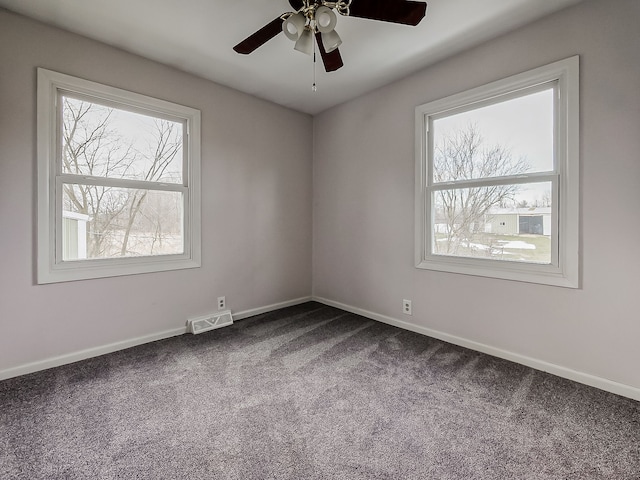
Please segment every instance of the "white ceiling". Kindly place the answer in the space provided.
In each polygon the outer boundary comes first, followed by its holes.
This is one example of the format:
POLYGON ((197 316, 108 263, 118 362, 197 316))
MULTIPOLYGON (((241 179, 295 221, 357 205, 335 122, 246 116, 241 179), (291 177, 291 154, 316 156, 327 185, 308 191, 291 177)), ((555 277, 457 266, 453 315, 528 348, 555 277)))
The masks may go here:
POLYGON ((248 56, 236 54, 231 48, 255 31, 291 8, 286 0, 1 0, 0 6, 42 21, 86 36, 294 109, 314 114, 421 69, 432 63, 582 0, 428 0, 427 17, 416 27, 339 16, 336 29, 344 41, 340 49, 345 66, 336 72, 325 73, 320 59, 316 70, 318 90, 312 93, 313 64, 310 57, 293 50, 293 43, 281 34, 248 56))

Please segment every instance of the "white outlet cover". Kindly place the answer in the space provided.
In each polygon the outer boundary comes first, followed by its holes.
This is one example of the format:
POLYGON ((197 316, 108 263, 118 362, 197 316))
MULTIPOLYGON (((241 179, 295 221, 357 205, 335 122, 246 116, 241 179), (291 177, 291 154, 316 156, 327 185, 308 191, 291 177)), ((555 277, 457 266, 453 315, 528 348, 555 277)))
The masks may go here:
POLYGON ((412 315, 412 304, 411 300, 403 299, 403 313, 408 315, 412 315))

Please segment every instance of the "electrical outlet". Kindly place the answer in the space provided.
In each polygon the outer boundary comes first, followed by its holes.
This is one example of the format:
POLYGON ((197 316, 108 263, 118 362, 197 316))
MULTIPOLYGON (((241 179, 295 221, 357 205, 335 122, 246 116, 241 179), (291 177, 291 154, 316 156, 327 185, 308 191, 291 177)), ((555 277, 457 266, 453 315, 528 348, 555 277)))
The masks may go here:
POLYGON ((403 299, 403 313, 407 315, 412 315, 412 304, 411 300, 403 299))
POLYGON ((220 296, 222 297, 218 297, 217 300, 218 310, 222 310, 226 308, 226 301, 225 296, 220 296))

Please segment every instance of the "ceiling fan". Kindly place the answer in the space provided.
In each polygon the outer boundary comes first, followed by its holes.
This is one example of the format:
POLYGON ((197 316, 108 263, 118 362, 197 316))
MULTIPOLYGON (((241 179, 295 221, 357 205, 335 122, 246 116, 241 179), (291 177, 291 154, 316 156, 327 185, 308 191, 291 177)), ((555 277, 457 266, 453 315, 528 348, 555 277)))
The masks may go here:
POLYGON ((282 32, 291 40, 295 42, 295 50, 312 55, 314 36, 326 71, 335 71, 344 65, 338 48, 342 42, 335 29, 337 19, 334 9, 342 15, 415 26, 424 18, 426 11, 426 3, 420 1, 406 0, 288 0, 295 12, 284 13, 233 47, 236 52, 242 54, 249 54, 282 32))

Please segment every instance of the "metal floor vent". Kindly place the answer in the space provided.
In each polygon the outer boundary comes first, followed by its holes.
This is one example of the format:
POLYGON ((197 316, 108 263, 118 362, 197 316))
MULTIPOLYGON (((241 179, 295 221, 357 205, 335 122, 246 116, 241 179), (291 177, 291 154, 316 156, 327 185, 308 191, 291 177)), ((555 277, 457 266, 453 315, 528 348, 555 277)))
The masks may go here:
POLYGON ((191 333, 196 334, 202 333, 211 330, 224 327, 233 324, 233 319, 230 309, 212 314, 188 320, 188 329, 191 333))

